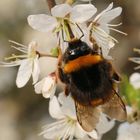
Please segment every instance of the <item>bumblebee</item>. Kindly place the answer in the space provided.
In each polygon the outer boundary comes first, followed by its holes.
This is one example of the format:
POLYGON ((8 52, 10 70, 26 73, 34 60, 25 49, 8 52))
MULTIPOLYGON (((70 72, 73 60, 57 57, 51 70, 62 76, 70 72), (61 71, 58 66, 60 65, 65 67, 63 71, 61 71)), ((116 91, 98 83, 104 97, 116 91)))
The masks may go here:
POLYGON ((84 130, 88 131, 89 132, 96 128, 96 126, 99 121, 100 116, 101 112, 105 113, 108 117, 116 119, 122 121, 126 119, 126 109, 124 104, 118 93, 118 84, 120 81, 120 77, 116 71, 114 69, 112 65, 108 60, 104 59, 97 49, 92 49, 97 47, 92 46, 94 47, 92 48, 84 42, 79 39, 75 39, 75 40, 68 42, 68 46, 63 55, 60 55, 58 66, 58 74, 59 78, 65 85, 65 94, 67 95, 71 94, 71 95, 75 102, 76 113, 77 115, 77 119, 84 130))

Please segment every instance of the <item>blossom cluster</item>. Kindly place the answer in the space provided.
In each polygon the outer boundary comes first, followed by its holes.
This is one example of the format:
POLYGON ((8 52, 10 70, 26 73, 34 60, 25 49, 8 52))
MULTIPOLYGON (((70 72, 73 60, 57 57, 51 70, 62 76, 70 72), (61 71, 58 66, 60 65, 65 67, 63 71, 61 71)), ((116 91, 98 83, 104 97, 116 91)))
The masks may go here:
MULTIPOLYGON (((52 117, 58 121, 44 127, 42 133, 46 139, 60 139, 64 140, 67 139, 71 140, 75 138, 76 139, 98 139, 105 133, 111 129, 114 125, 114 120, 109 120, 105 114, 101 114, 99 123, 97 124, 97 128, 91 132, 87 132, 81 128, 76 117, 76 113, 75 109, 74 102, 70 96, 66 97, 63 92, 57 96, 55 95, 57 84, 59 80, 56 74, 57 68, 56 65, 56 70, 47 75, 39 81, 41 72, 40 67, 39 61, 41 57, 54 57, 54 59, 59 59, 59 56, 53 52, 49 54, 41 54, 38 50, 38 44, 33 41, 27 46, 18 43, 10 40, 12 47, 22 53, 21 55, 13 55, 7 58, 6 57, 7 62, 0 62, 0 65, 7 67, 19 66, 16 81, 16 85, 20 88, 25 86, 32 76, 33 81, 33 85, 37 94, 42 94, 46 98, 50 98, 49 105, 49 112, 52 117)), ((114 37, 110 35, 110 31, 112 30, 122 34, 126 34, 114 28, 115 27, 121 25, 121 23, 117 24, 110 24, 110 22, 120 15, 122 11, 122 7, 113 8, 113 3, 109 4, 107 8, 101 12, 97 14, 97 9, 94 5, 90 4, 82 4, 71 6, 65 3, 66 4, 55 5, 51 10, 51 15, 44 14, 32 15, 28 16, 27 20, 29 25, 34 29, 46 33, 46 38, 50 36, 50 31, 56 39, 56 45, 52 47, 57 49, 54 51, 60 51, 60 49, 63 54, 68 46, 68 42, 74 39, 80 39, 87 43, 92 49, 92 45, 97 45, 101 50, 102 54, 105 59, 113 59, 109 54, 111 48, 113 48, 118 41, 114 37)))
MULTIPOLYGON (((130 83, 137 89, 139 89, 140 87, 140 73, 136 72, 132 74, 130 78, 130 83)), ((134 68, 137 69, 135 70, 140 69, 140 57, 133 57, 129 59, 131 60, 130 61, 134 62, 134 63, 138 64, 138 66, 134 68)), ((135 47, 134 51, 140 54, 140 49, 136 49, 135 47)))
MULTIPOLYGON (((118 133, 117 140, 139 140, 140 136, 140 74, 139 72, 135 72, 130 76, 128 82, 126 79, 125 84, 125 85, 124 89, 126 90, 124 96, 125 94, 125 97, 129 106, 127 106, 128 120, 128 122, 125 122, 120 125, 118 129, 118 133)), ((139 65, 134 69, 136 70, 140 68, 139 63, 140 65, 140 57, 133 57, 129 58, 129 60, 139 65)), ((140 53, 140 49, 136 49, 135 47, 134 51, 138 53, 140 53)))

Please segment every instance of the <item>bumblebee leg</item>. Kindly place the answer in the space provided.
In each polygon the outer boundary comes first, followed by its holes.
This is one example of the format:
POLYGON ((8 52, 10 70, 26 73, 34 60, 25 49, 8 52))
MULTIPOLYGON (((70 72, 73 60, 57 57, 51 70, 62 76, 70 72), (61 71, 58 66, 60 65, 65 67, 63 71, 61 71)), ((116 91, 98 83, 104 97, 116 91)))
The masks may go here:
POLYGON ((61 81, 66 84, 69 84, 69 79, 65 73, 63 72, 62 68, 58 68, 58 74, 61 81))
POLYGON ((65 95, 68 96, 70 92, 69 89, 69 87, 67 85, 65 88, 65 95))
POLYGON ((99 47, 100 51, 100 55, 103 56, 102 49, 103 48, 99 47))

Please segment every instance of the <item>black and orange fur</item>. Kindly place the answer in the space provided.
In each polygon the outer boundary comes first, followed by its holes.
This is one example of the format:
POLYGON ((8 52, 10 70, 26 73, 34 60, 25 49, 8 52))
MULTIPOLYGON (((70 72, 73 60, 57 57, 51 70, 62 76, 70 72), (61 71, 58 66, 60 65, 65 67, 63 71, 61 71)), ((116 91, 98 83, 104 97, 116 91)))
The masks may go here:
MULTIPOLYGON (((94 51, 94 49, 90 48, 86 43, 80 40, 74 40, 76 41, 69 42, 69 45, 67 49, 63 55, 62 54, 61 62, 58 67, 58 74, 60 79, 66 86, 65 94, 67 95, 71 94, 71 95, 75 102, 82 106, 86 107, 90 106, 94 108, 100 105, 106 104, 109 100, 113 99, 113 96, 117 93, 116 89, 117 85, 117 80, 119 83, 120 79, 120 78, 113 68, 111 63, 107 60, 103 58, 101 54, 98 53, 98 51, 94 51)), ((124 111, 124 115, 125 113, 125 107, 122 101, 119 97, 119 95, 115 96, 120 102, 124 111)))
MULTIPOLYGON (((90 104, 97 105, 102 104, 102 103, 107 101, 107 100, 111 95, 113 89, 114 91, 114 80, 113 82, 114 75, 118 75, 113 70, 111 63, 105 60, 100 54, 94 53, 94 52, 86 43, 81 41, 82 40, 76 40, 76 41, 69 43, 69 47, 64 54, 62 60, 64 64, 64 65, 63 69, 59 69, 59 74, 61 81, 65 83, 67 87, 67 93, 71 93, 71 94, 74 99, 75 100, 84 105, 88 105, 90 104), (69 52, 73 50, 74 49, 75 49, 75 53, 77 53, 76 55, 70 56, 69 52), (80 53, 82 46, 85 46, 85 51, 83 48, 83 55, 82 52, 80 53)), ((119 81, 119 77, 115 77, 118 78, 119 81)))

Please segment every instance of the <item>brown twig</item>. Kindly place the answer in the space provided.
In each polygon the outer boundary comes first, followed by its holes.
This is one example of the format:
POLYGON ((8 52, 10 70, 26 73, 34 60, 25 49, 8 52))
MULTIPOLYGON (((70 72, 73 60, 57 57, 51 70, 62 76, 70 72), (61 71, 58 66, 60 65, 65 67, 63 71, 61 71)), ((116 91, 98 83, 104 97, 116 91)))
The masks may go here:
POLYGON ((49 8, 49 11, 51 11, 51 8, 55 6, 56 4, 55 0, 46 0, 47 3, 49 8))

